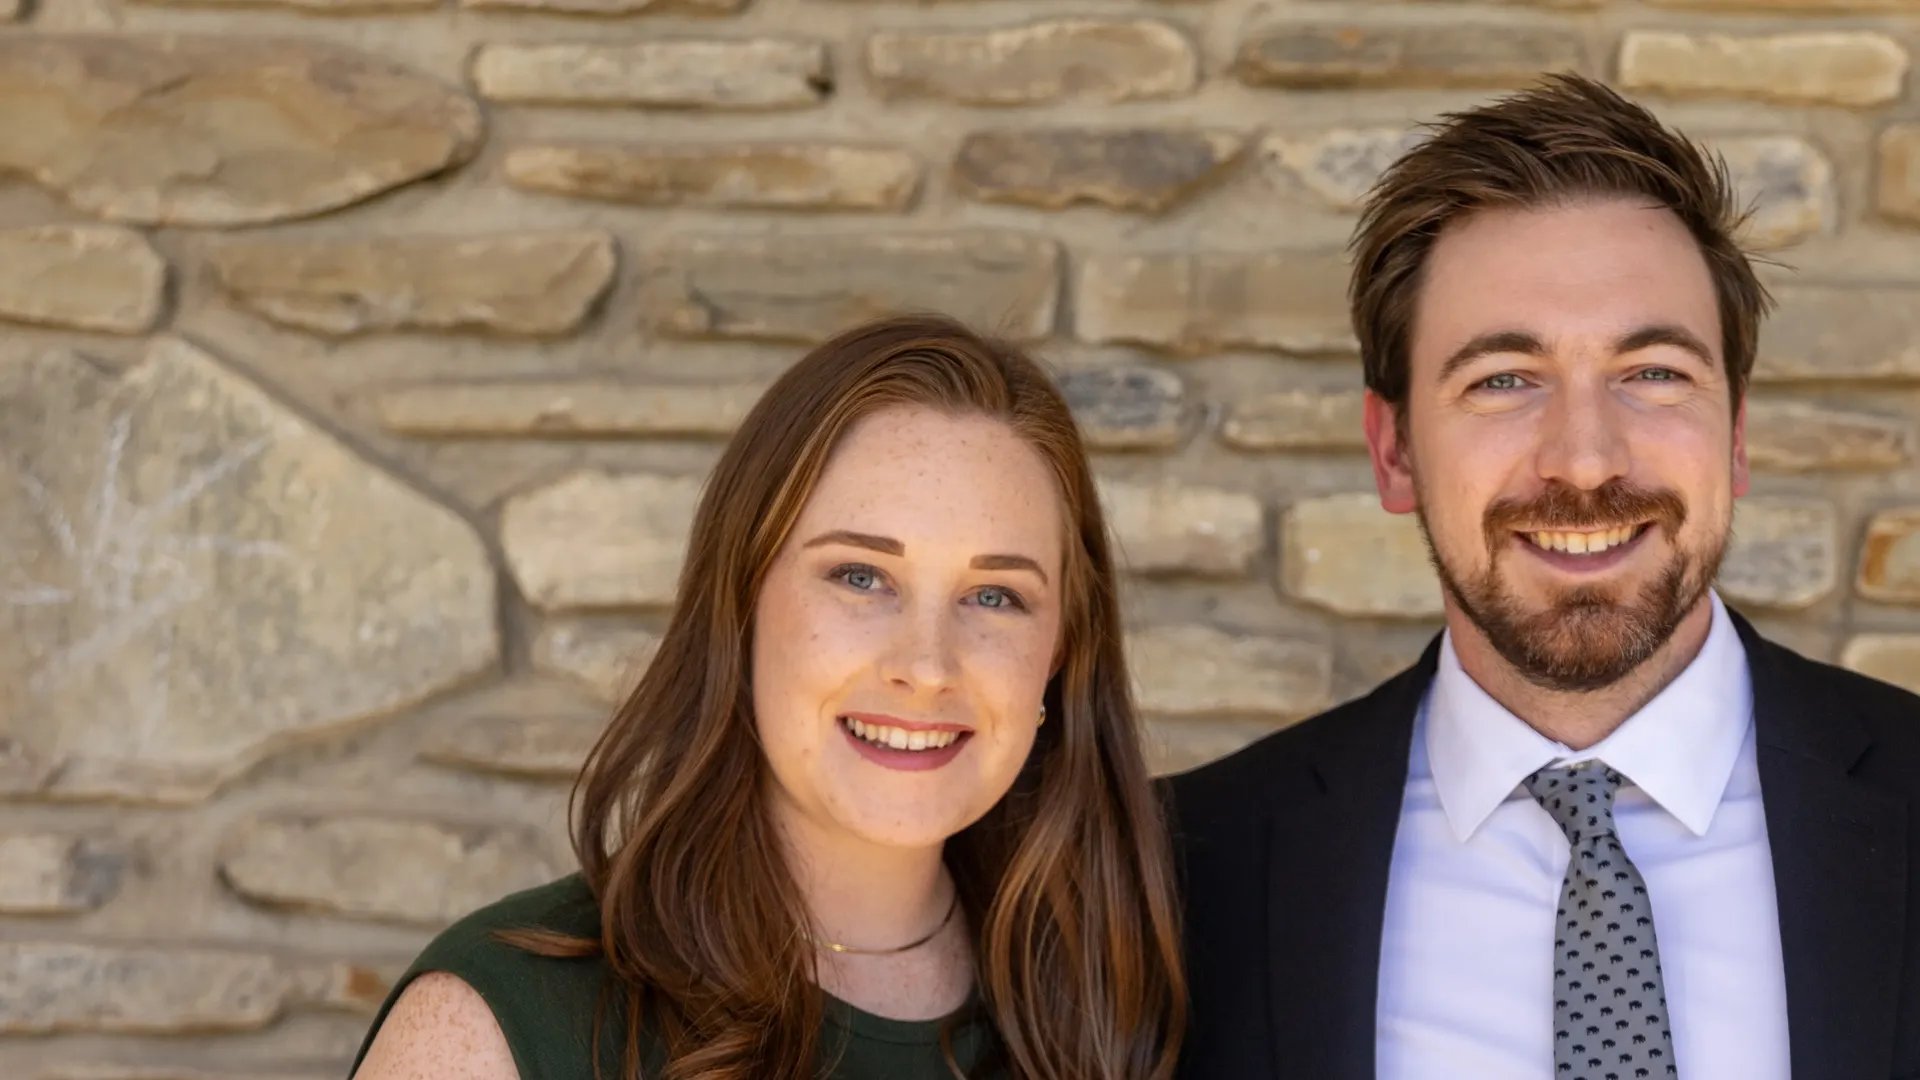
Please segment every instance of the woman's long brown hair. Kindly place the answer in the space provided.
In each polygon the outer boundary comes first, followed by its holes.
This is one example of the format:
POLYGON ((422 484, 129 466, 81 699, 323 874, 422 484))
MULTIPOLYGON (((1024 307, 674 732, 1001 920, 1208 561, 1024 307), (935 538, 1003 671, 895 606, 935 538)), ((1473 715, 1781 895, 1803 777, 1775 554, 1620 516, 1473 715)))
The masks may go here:
POLYGON ((697 510, 675 608, 657 655, 591 752, 575 785, 571 808, 574 847, 603 919, 598 942, 517 933, 512 940, 551 955, 605 955, 624 1000, 622 1077, 640 1075, 640 1030, 665 1046, 664 1080, 815 1080, 824 1006, 805 929, 810 921, 766 810, 766 768, 756 739, 748 681, 752 616, 763 580, 836 445, 854 422, 878 409, 909 405, 1003 420, 1045 458, 1059 487, 1067 535, 1062 641, 1045 700, 1049 718, 1010 793, 944 849, 975 941, 977 985, 1015 1080, 1168 1080, 1185 1024, 1185 992, 1168 843, 1144 766, 1125 664, 1108 538, 1084 450, 1067 405, 1047 375, 1021 352, 942 317, 891 318, 858 327, 816 348, 773 384, 746 419, 711 475, 697 510))

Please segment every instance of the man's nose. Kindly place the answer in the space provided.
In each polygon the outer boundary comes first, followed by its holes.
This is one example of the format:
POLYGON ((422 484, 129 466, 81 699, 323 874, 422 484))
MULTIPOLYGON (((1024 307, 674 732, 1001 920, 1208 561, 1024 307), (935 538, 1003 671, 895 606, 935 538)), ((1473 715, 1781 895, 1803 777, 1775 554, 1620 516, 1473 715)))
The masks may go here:
POLYGON ((1559 481, 1580 490, 1592 490, 1627 475, 1632 462, 1623 407, 1610 392, 1602 379, 1571 381, 1556 391, 1541 430, 1537 469, 1542 479, 1559 481))

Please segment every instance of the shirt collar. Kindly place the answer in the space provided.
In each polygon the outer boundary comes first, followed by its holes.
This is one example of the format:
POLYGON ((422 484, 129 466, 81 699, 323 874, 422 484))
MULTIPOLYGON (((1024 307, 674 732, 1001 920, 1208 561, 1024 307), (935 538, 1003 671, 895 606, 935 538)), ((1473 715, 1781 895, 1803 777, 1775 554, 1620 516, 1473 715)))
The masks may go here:
POLYGON ((1542 767, 1598 759, 1622 774, 1698 837, 1707 831, 1728 783, 1752 717, 1752 692, 1745 651, 1720 598, 1711 592, 1712 618, 1708 637, 1696 658, 1649 703, 1598 744, 1579 753, 1545 737, 1496 702, 1463 670, 1449 634, 1444 635, 1437 671, 1425 704, 1426 751, 1437 794, 1457 839, 1465 843, 1503 801, 1517 794, 1521 781, 1542 767))

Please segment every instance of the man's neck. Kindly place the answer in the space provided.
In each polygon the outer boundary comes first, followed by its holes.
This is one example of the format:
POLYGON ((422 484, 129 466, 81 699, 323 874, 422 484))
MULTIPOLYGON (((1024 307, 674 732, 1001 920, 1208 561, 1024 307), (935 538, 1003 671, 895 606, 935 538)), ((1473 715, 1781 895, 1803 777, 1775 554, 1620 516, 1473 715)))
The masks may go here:
POLYGON ((1448 599, 1447 622, 1454 648, 1463 669, 1491 698, 1545 737, 1575 750, 1585 750, 1606 738, 1674 681, 1698 656, 1712 627, 1713 602, 1705 597, 1686 616, 1666 643, 1649 659, 1616 683, 1594 691, 1568 692, 1545 689, 1518 673, 1491 645, 1479 629, 1448 599))

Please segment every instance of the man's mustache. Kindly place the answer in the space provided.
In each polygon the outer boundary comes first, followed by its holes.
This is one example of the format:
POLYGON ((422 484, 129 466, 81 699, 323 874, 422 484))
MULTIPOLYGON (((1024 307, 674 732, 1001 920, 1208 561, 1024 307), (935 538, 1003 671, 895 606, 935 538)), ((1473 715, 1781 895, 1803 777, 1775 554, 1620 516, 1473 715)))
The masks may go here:
POLYGON ((1676 536, 1687 517, 1685 499, 1670 489, 1645 489, 1617 479, 1592 490, 1582 490, 1563 483, 1553 482, 1538 495, 1527 499, 1500 499, 1489 505, 1484 516, 1485 533, 1491 549, 1497 550, 1507 543, 1512 534, 1548 531, 1593 532, 1652 523, 1662 528, 1669 537, 1676 536))

